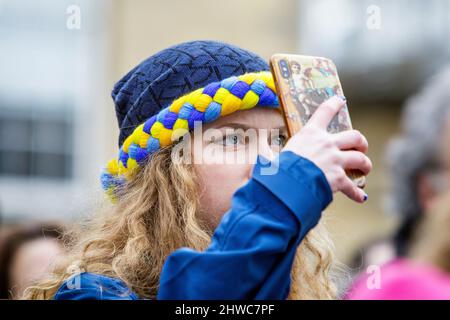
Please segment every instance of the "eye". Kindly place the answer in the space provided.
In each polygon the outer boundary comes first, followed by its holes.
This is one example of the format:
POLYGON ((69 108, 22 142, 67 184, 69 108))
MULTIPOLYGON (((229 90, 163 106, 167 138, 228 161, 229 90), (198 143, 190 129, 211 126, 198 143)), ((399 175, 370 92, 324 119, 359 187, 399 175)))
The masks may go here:
POLYGON ((243 143, 243 141, 242 136, 236 133, 232 133, 234 134, 226 135, 228 136, 224 137, 224 145, 238 145, 242 143, 243 143))
POLYGON ((237 133, 233 133, 225 136, 221 139, 218 139, 217 143, 218 143, 224 146, 237 146, 245 143, 244 138, 241 134, 237 133))
POLYGON ((282 134, 274 136, 271 139, 271 145, 274 146, 280 146, 280 147, 284 146, 287 140, 287 136, 286 136, 282 134))

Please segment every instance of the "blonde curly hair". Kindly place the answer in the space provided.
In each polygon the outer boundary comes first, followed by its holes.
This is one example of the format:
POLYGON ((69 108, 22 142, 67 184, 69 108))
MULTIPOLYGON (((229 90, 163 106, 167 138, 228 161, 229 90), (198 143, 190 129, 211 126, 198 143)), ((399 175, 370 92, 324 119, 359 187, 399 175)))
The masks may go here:
MULTIPOLYGON (((141 298, 156 299, 161 271, 166 258, 179 247, 189 247, 196 250, 205 250, 211 241, 212 231, 208 229, 206 222, 201 220, 199 213, 198 180, 193 165, 175 162, 171 158, 172 147, 166 147, 153 154, 146 166, 127 184, 116 204, 97 214, 80 228, 69 235, 71 241, 67 244, 69 253, 56 265, 52 274, 46 279, 27 289, 23 298, 28 299, 52 299, 63 282, 73 275, 80 272, 90 272, 120 279, 141 298)), ((336 287, 333 280, 333 245, 321 221, 314 229, 309 232, 298 247, 291 274, 291 288, 288 299, 331 299, 336 297, 336 287)))

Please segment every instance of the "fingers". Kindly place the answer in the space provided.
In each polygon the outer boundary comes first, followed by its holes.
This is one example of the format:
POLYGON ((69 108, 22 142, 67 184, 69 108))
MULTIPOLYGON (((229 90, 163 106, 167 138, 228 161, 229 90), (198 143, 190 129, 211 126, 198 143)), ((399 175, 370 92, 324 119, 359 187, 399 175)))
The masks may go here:
POLYGON ((342 193, 343 193, 349 198, 357 202, 361 203, 366 201, 368 197, 366 193, 361 189, 356 186, 352 181, 351 179, 346 176, 342 179, 340 189, 342 193))
POLYGON ((359 131, 355 130, 346 130, 348 131, 343 131, 332 135, 339 149, 344 150, 350 150, 354 149, 363 153, 367 153, 368 149, 368 142, 366 138, 359 131))
POLYGON ((320 105, 309 120, 309 123, 317 126, 323 129, 326 129, 333 118, 341 109, 345 104, 345 98, 341 98, 337 96, 334 96, 320 105))
POLYGON ((372 164, 370 159, 364 154, 362 152, 350 150, 350 151, 342 151, 343 167, 346 169, 356 169, 362 171, 364 175, 368 175, 370 172, 372 168, 372 164))

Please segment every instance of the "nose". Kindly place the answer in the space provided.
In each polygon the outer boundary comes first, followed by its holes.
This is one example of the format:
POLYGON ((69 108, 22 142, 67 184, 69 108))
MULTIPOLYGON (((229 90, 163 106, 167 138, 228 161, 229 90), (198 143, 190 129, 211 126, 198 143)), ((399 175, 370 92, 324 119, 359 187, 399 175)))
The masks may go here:
POLYGON ((254 154, 255 159, 252 159, 251 163, 248 167, 248 178, 250 178, 253 171, 254 165, 255 162, 256 164, 256 157, 259 155, 270 161, 271 161, 275 158, 277 154, 270 145, 268 141, 267 136, 263 135, 259 135, 258 138, 257 150, 257 154, 254 154))

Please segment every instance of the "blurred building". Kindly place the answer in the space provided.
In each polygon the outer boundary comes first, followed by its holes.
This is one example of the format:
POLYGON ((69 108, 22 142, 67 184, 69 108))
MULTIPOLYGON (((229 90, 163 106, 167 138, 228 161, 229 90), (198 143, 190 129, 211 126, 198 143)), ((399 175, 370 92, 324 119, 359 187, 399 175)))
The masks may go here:
POLYGON ((85 202, 100 169, 100 163, 113 154, 108 144, 113 119, 108 99, 112 55, 108 48, 111 7, 111 3, 103 2, 81 1, 81 29, 74 30, 67 27, 69 1, 20 1, 0 1, 0 103, 0 211, 5 221, 28 219, 66 218, 77 213, 85 202))

